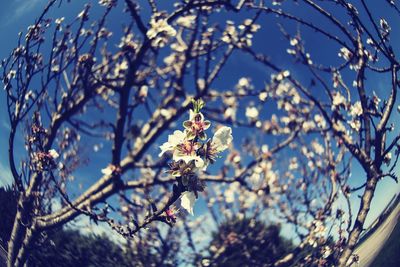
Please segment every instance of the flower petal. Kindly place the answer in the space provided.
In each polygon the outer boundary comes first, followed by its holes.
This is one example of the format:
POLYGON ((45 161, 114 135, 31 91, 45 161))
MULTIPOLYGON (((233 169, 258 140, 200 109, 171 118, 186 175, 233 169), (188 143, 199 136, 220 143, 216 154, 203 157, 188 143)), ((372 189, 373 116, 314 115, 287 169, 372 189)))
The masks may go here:
POLYGON ((196 198, 194 193, 186 191, 187 192, 182 193, 181 198, 180 196, 181 203, 181 207, 185 209, 187 212, 193 216, 194 215, 193 210, 194 205, 196 198))
POLYGON ((213 139, 212 140, 212 146, 218 151, 216 152, 221 152, 227 149, 233 139, 232 133, 232 129, 230 127, 224 126, 220 128, 219 128, 214 135, 213 139))
POLYGON ((195 166, 198 168, 203 168, 205 166, 204 161, 201 157, 197 156, 194 160, 195 162, 195 166))
POLYGON ((191 128, 193 124, 193 122, 189 120, 185 121, 184 120, 183 127, 186 129, 191 129, 191 128))
POLYGON ((203 129, 203 130, 207 130, 211 125, 211 122, 207 120, 205 120, 203 126, 204 124, 203 129))
POLYGON ((184 132, 177 130, 172 133, 174 134, 168 136, 168 142, 166 142, 162 145, 160 147, 161 151, 159 155, 160 158, 165 152, 174 150, 177 145, 182 144, 186 137, 186 135, 184 132))
POLYGON ((49 155, 54 159, 57 159, 59 156, 58 152, 56 150, 52 149, 48 151, 49 155))

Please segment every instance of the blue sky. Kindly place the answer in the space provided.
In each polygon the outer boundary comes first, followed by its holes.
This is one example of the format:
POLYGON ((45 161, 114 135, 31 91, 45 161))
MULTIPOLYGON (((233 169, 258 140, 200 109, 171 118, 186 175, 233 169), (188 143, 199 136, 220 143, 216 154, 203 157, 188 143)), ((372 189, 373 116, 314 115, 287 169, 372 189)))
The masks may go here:
MULTIPOLYGON (((0 36, 5 36, 0 43, 0 58, 5 58, 15 45, 19 31, 26 31, 27 26, 33 23, 35 19, 48 0, 15 0, 13 1, 1 1, 0 6, 0 36)), ((270 18, 259 20, 263 30, 256 36, 254 41, 256 49, 271 55, 273 60, 288 69, 300 79, 306 79, 307 75, 304 70, 294 65, 289 57, 283 56, 288 45, 282 46, 282 37, 270 18)), ((264 81, 269 81, 269 73, 262 67, 245 56, 238 55, 234 57, 221 76, 226 78, 219 78, 214 85, 222 89, 231 88, 237 83, 238 77, 251 77, 256 87, 263 86, 264 81)), ((0 156, 0 185, 9 183, 11 176, 8 170, 8 161, 6 152, 8 136, 8 120, 6 111, 4 90, 0 90, 0 147, 4 149, 0 156)), ((384 179, 378 186, 376 193, 376 198, 371 207, 371 214, 368 218, 367 224, 372 221, 394 195, 400 191, 400 186, 389 179, 384 179)), ((337 47, 319 45, 319 36, 304 30, 303 35, 306 40, 306 45, 312 52, 312 59, 338 60, 336 54, 337 47)), ((54 17, 60 17, 73 18, 82 9, 84 1, 72 1, 68 9, 56 9, 54 17)), ((393 17, 391 13, 379 9, 379 5, 374 2, 372 10, 382 12, 376 15, 392 18, 393 38, 397 39, 393 43, 399 44, 399 29, 394 26, 400 24, 399 19, 393 17)), ((377 92, 385 92, 389 80, 371 76, 367 82, 377 92)), ((365 177, 359 166, 354 165, 350 184, 357 186, 361 184, 365 177)), ((81 170, 78 175, 83 183, 89 185, 91 181, 82 178, 93 172, 92 166, 81 170)), ((120 30, 119 26, 121 22, 119 15, 113 13, 110 29, 120 30)), ((246 14, 233 15, 222 14, 217 20, 243 18, 246 14)), ((358 209, 358 198, 355 193, 352 197, 353 203, 353 211, 358 209)), ((108 155, 102 154, 97 162, 107 163, 108 155)), ((242 135, 238 128, 236 132, 236 140, 240 140, 242 135)), ((324 26, 325 22, 318 17, 313 18, 324 26)), ((306 15, 308 10, 296 10, 301 14, 306 15)), ((397 112, 392 121, 400 121, 397 112)), ((400 46, 395 46, 395 51, 399 52, 400 46)), ((295 27, 288 25, 293 32, 295 27)), ((95 171, 100 175, 100 168, 95 171)), ((399 175, 399 167, 396 171, 399 175)), ((103 167, 108 164, 99 165, 103 167)), ((400 131, 396 127, 396 132, 400 131)))
MULTIPOLYGON (((35 18, 45 2, 46 1, 38 0, 27 1, 21 0, 16 0, 14 1, 3 1, 0 4, 0 32, 3 37, 0 46, 0 58, 3 59, 11 52, 16 43, 18 32, 26 29, 26 28, 35 18)), ((4 90, 1 90, 0 95, 0 147, 4 148, 3 152, 0 155, 0 172, 2 176, 0 179, 0 185, 7 183, 11 180, 11 173, 9 172, 8 163, 7 152, 6 148, 8 147, 8 128, 9 130, 8 118, 6 108, 5 95, 4 90)))

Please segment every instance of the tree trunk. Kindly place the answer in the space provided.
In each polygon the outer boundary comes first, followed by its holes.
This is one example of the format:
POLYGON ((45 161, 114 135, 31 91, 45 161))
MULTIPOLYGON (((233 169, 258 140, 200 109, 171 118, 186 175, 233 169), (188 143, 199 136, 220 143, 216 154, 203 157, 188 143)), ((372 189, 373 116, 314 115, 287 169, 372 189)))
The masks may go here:
POLYGON ((18 251, 21 244, 21 236, 23 235, 24 229, 24 225, 22 225, 22 215, 21 204, 20 206, 21 201, 19 201, 17 211, 15 218, 14 223, 10 237, 10 239, 8 242, 8 252, 7 267, 12 267, 14 263, 17 251, 18 251))
POLYGON ((363 230, 365 221, 370 208, 371 201, 372 201, 378 180, 378 175, 372 175, 374 176, 369 176, 365 190, 361 200, 359 212, 358 212, 355 223, 352 230, 349 235, 348 241, 339 259, 339 264, 338 266, 342 267, 346 267, 358 241, 360 235, 363 230))
POLYGON ((26 231, 25 237, 18 251, 18 252, 17 256, 15 260, 14 267, 21 267, 26 265, 28 257, 28 252, 33 239, 34 239, 35 230, 34 226, 26 231))
POLYGON ((21 196, 18 205, 17 212, 15 218, 13 227, 8 245, 8 252, 7 267, 18 267, 23 266, 26 260, 26 252, 30 245, 32 238, 33 231, 34 229, 30 227, 32 221, 30 217, 30 211, 32 204, 26 202, 26 198, 23 196, 21 196))

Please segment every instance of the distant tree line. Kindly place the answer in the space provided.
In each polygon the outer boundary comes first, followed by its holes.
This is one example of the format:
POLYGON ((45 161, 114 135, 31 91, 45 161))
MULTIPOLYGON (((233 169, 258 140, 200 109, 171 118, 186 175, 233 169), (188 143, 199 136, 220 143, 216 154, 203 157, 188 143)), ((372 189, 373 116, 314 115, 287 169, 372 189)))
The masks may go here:
MULTIPOLYGON (((79 231, 66 229, 62 228, 58 228, 44 234, 34 245, 28 261, 28 266, 39 267, 44 266, 48 267, 69 266, 111 266, 132 266, 132 261, 122 249, 122 248, 105 236, 91 235, 82 235, 79 231)), ((0 233, 1 245, 6 248, 12 228, 13 222, 17 207, 17 196, 12 188, 0 188, 0 201, 3 205, 0 205, 0 233)))
MULTIPOLYGON (((44 234, 34 245, 28 260, 28 266, 37 267, 70 267, 82 266, 87 267, 102 266, 106 267, 144 266, 174 266, 178 259, 173 259, 168 263, 158 264, 160 255, 156 255, 157 251, 148 249, 144 245, 140 250, 142 255, 138 255, 126 247, 124 248, 116 244, 104 235, 84 235, 77 230, 58 228, 44 234)), ((294 248, 291 241, 280 236, 280 225, 267 225, 259 220, 250 218, 235 218, 221 223, 217 231, 213 233, 212 238, 204 257, 198 260, 198 266, 264 266, 274 262, 294 248)), ((17 207, 17 195, 11 187, 0 188, 0 238, 0 244, 6 248, 12 228, 13 221, 17 207)))

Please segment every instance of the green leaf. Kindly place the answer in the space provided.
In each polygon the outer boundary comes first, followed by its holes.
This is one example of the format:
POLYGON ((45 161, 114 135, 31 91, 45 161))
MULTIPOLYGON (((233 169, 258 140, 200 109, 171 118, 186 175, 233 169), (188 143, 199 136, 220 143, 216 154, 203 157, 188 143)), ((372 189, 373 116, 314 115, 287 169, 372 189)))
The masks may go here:
POLYGON ((201 99, 196 100, 192 99, 193 110, 195 113, 199 113, 201 109, 205 106, 205 102, 201 99))

